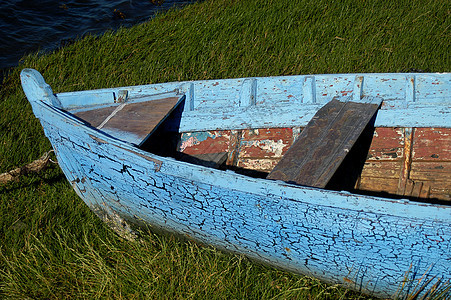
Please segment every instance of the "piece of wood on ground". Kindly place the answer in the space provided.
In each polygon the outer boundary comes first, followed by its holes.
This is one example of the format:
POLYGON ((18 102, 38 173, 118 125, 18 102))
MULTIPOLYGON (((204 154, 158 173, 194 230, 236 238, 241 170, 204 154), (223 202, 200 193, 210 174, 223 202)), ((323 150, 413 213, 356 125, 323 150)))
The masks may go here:
POLYGON ((182 101, 186 97, 170 97, 148 101, 132 103, 125 102, 119 105, 78 112, 74 114, 79 118, 87 122, 92 126, 104 131, 107 133, 126 141, 138 145, 142 145, 145 141, 182 101))
POLYGON ((350 98, 340 99, 335 98, 322 107, 303 130, 298 138, 284 155, 280 161, 270 173, 267 178, 275 180, 281 180, 294 183, 301 185, 323 188, 325 187, 353 145, 377 111, 382 101, 379 97, 364 97, 358 101, 346 101, 350 98))
POLYGON ((48 164, 50 160, 50 153, 54 150, 51 150, 47 152, 40 158, 28 164, 18 168, 9 171, 4 173, 0 174, 0 184, 4 184, 14 180, 19 180, 20 176, 25 175, 31 173, 38 173, 44 169, 48 164))

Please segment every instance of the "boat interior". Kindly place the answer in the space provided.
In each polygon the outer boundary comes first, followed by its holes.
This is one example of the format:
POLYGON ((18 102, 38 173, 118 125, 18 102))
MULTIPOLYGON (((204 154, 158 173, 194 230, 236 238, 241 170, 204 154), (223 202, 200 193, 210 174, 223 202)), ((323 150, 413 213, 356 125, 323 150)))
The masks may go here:
POLYGON ((145 151, 166 157, 222 170, 231 170, 244 175, 272 180, 281 180, 291 183, 334 190, 345 190, 353 193, 405 199, 430 203, 451 204, 451 128, 429 128, 375 127, 374 122, 380 103, 372 99, 358 106, 342 100, 331 101, 318 111, 306 126, 271 127, 267 128, 216 129, 200 131, 180 131, 180 122, 187 103, 185 95, 174 94, 128 102, 120 100, 127 97, 119 94, 117 104, 104 106, 100 105, 77 110, 69 110, 72 114, 87 124, 112 136, 128 142, 145 151))

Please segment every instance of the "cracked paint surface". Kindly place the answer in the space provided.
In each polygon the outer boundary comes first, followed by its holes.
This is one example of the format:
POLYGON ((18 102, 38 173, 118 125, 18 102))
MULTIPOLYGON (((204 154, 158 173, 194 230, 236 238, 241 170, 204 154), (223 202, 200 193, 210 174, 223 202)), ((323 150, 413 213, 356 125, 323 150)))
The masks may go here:
POLYGON ((56 120, 52 126, 43 122, 46 133, 54 146, 62 169, 82 199, 94 210, 103 207, 105 212, 111 211, 130 220, 149 223, 154 227, 182 234, 223 249, 242 253, 250 257, 272 265, 319 278, 332 284, 339 283, 353 289, 369 292, 382 297, 392 296, 406 273, 414 265, 420 275, 429 270, 431 276, 436 275, 446 280, 450 279, 451 218, 447 213, 450 208, 442 208, 446 213, 432 206, 408 207, 402 202, 383 202, 372 198, 313 189, 287 186, 277 182, 264 181, 237 175, 233 173, 189 165, 185 163, 162 159, 161 165, 156 169, 156 162, 144 158, 143 152, 124 151, 125 147, 116 145, 105 138, 91 138, 81 126, 70 126, 63 120, 56 120), (368 211, 359 206, 373 201, 379 212, 368 211), (392 213, 404 208, 417 211, 418 215, 392 213), (431 215, 424 220, 422 213, 431 215), (349 207, 339 207, 343 203, 349 207))

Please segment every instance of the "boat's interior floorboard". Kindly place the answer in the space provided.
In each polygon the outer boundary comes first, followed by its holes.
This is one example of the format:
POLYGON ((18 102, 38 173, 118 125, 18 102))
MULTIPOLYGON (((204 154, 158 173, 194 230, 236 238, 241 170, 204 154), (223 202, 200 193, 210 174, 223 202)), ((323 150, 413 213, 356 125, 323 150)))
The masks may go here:
POLYGON ((117 105, 113 106, 112 106, 97 108, 90 110, 74 113, 74 115, 83 120, 89 124, 93 127, 98 127, 117 107, 117 105))

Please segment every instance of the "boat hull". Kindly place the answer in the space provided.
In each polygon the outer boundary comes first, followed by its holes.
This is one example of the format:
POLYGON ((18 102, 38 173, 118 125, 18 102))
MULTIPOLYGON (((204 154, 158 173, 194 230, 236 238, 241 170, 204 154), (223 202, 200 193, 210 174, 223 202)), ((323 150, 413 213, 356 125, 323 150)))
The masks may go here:
MULTIPOLYGON (((229 140, 222 143, 230 148, 227 152, 235 167, 240 167, 240 157, 235 150, 243 154, 258 150, 270 149, 275 153, 267 159, 279 160, 286 144, 290 144, 301 129, 323 104, 339 94, 349 94, 357 101, 364 95, 380 96, 385 100, 375 120, 376 132, 385 147, 371 147, 367 158, 386 161, 381 170, 393 165, 401 165, 392 188, 403 195, 413 172, 409 163, 429 164, 432 168, 445 171, 426 181, 448 183, 441 174, 448 175, 449 155, 450 76, 446 74, 365 74, 304 76, 273 78, 255 78, 163 84, 60 94, 55 95, 37 71, 28 69, 22 72, 22 86, 55 151, 60 166, 73 188, 89 207, 124 237, 131 237, 133 224, 144 224, 152 229, 172 232, 225 250, 239 253, 263 263, 318 278, 328 283, 345 285, 349 288, 382 297, 392 297, 402 285, 427 288, 438 281, 451 282, 451 206, 377 197, 296 185, 284 182, 250 177, 228 170, 220 170, 153 154, 99 129, 76 117, 76 113, 97 106, 108 107, 116 112, 121 107, 119 95, 127 95, 137 101, 146 101, 148 95, 157 95, 178 89, 186 97, 184 111, 175 119, 168 118, 168 128, 182 134, 180 151, 195 155, 195 149, 201 150, 203 141, 220 141, 222 133, 229 132, 229 140), (279 137, 261 144, 250 138, 242 144, 239 137, 264 135, 273 129, 278 132, 291 134, 290 143, 279 137), (428 145, 421 145, 421 134, 427 137, 428 145), (389 161, 400 156, 403 160, 389 161), (432 145, 445 145, 436 149, 432 145), (439 158, 440 165, 432 160, 439 158)), ((151 148, 159 149, 161 140, 149 140, 151 148)), ((244 169, 250 157, 241 156, 244 169)), ((371 180, 365 184, 379 185, 371 180)))
POLYGON ((450 256, 451 240, 451 207, 379 198, 291 185, 283 182, 252 178, 229 171, 216 170, 150 154, 108 136, 84 125, 76 119, 67 118, 64 113, 48 104, 42 102, 34 104, 34 112, 40 119, 45 131, 55 150, 60 166, 75 190, 91 209, 125 233, 130 232, 127 223, 149 223, 152 229, 170 231, 227 250, 240 253, 258 261, 298 273, 313 276, 332 284, 340 283, 352 289, 383 297, 393 296, 404 280, 426 280, 435 276, 444 280, 451 280, 450 256))

